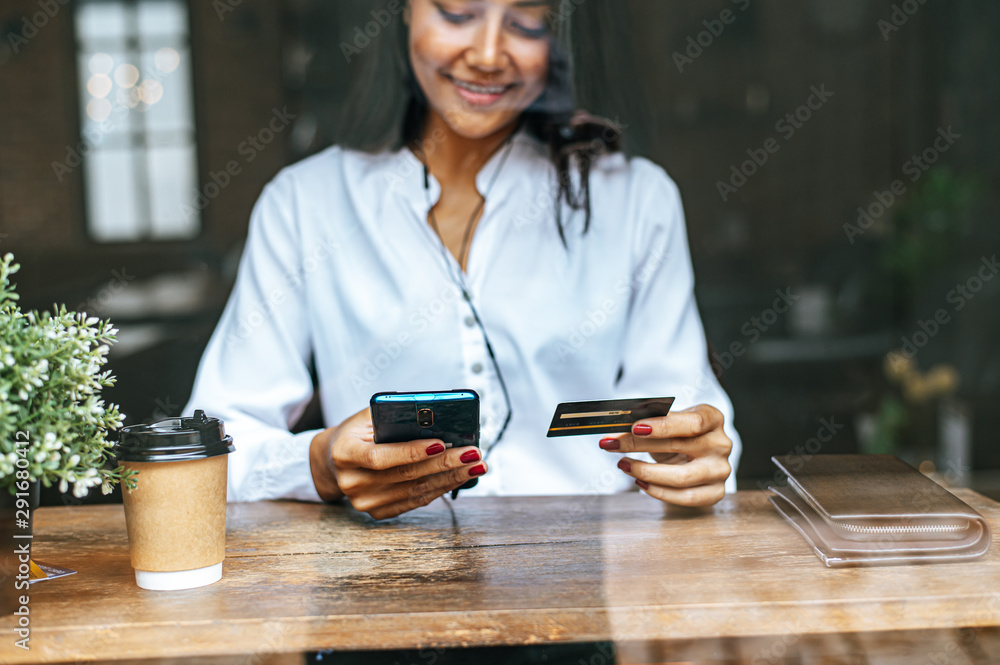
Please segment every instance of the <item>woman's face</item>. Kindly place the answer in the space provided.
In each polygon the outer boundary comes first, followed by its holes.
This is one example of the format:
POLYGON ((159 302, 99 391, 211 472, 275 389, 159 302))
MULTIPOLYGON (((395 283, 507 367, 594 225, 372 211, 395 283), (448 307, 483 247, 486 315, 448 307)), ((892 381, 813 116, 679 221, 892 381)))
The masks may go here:
POLYGON ((411 0, 409 7, 409 55, 416 78, 431 106, 458 135, 472 139, 488 137, 508 126, 543 93, 546 84, 549 58, 549 33, 546 15, 549 5, 546 0, 411 0))

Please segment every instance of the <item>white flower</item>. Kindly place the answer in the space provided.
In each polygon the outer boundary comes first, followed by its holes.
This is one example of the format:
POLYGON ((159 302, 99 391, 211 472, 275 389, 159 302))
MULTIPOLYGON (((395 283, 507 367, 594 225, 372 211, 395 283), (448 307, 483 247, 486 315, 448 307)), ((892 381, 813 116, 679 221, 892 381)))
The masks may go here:
POLYGON ((65 478, 60 481, 59 486, 59 492, 62 493, 66 493, 68 489, 68 482, 65 478))
POLYGON ((80 455, 76 454, 72 454, 68 460, 68 465, 71 467, 75 467, 80 461, 80 455))

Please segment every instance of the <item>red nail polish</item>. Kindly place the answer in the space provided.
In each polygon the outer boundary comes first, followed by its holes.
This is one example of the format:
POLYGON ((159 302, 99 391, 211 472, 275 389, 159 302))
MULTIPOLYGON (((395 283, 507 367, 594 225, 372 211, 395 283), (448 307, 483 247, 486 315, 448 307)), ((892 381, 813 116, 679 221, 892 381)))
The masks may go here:
POLYGON ((460 461, 463 463, 469 463, 479 461, 481 458, 478 450, 471 450, 467 451, 460 456, 460 461))
POLYGON ((626 459, 622 459, 617 464, 618 468, 627 473, 631 473, 631 466, 630 462, 626 459))
POLYGON ((646 436, 651 434, 652 430, 651 426, 644 424, 635 424, 632 429, 632 433, 639 436, 646 436))
POLYGON ((480 464, 469 469, 469 476, 473 477, 482 475, 486 473, 486 469, 484 465, 480 464))
POLYGON ((604 438, 599 443, 600 448, 607 450, 616 450, 620 449, 620 442, 618 439, 610 438, 604 438))
POLYGON ((426 455, 431 456, 436 455, 441 453, 445 451, 445 446, 441 443, 435 443, 426 448, 426 455))
POLYGON ((645 482, 640 480, 636 480, 635 483, 639 487, 644 490, 648 490, 649 488, 649 484, 645 482))

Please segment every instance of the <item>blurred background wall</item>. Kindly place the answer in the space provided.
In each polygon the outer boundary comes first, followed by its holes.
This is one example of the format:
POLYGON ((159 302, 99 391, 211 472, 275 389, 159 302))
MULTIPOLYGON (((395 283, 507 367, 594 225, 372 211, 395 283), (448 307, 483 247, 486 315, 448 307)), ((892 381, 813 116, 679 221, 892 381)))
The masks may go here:
MULTIPOLYGON (((641 93, 643 108, 600 109, 624 122, 638 151, 663 165, 677 182, 684 198, 702 315, 733 401, 745 448, 739 471, 740 487, 755 489, 770 478, 770 455, 824 452, 894 452, 945 481, 1000 495, 1000 408, 1000 282, 991 261, 999 246, 1000 106, 1000 4, 989 0, 631 0, 613 5, 630 12, 631 37, 614 47, 635 51, 625 83, 641 93), (887 353, 902 349, 905 360, 890 362, 887 353)), ((48 309, 54 302, 114 320, 122 332, 108 363, 119 381, 107 394, 134 423, 178 415, 188 397, 198 361, 232 286, 251 208, 262 187, 279 169, 329 145, 338 114, 358 74, 376 3, 357 0, 5 0, 0 8, 0 252, 12 251, 23 267, 17 278, 24 308, 48 309)), ((568 9, 600 0, 569 0, 568 9)))

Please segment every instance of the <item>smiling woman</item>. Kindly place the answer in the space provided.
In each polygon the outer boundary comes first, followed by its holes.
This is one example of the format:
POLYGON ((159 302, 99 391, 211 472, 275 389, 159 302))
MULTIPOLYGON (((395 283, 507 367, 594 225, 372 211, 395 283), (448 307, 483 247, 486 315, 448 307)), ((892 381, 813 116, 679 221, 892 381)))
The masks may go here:
MULTIPOLYGON (((380 33, 338 144, 286 169, 266 188, 255 210, 234 293, 203 358, 189 405, 221 417, 239 445, 230 462, 230 499, 349 500, 354 508, 384 520, 421 507, 477 478, 462 496, 613 493, 637 488, 663 502, 693 506, 713 505, 736 486, 732 473, 740 449, 730 403, 709 366, 705 335, 696 305, 683 210, 677 188, 660 167, 622 152, 622 128, 599 116, 603 103, 628 105, 610 85, 611 55, 626 53, 622 3, 611 0, 551 3, 534 0, 409 0, 380 33), (478 394, 481 449, 430 439, 375 444, 369 399, 374 393, 446 391, 457 388, 478 394), (585 442, 544 438, 552 411, 562 402, 676 395, 672 414, 638 420, 629 431, 585 442), (326 428, 291 434, 288 430, 314 392, 309 361, 314 360, 326 428)), ((371 15, 392 18, 387 3, 371 15)))
MULTIPOLYGON (((501 138, 519 123, 546 146, 560 179, 557 194, 572 210, 585 211, 585 229, 590 224, 589 168, 598 155, 638 145, 645 114, 641 91, 632 86, 614 86, 613 81, 623 81, 635 65, 629 47, 629 14, 615 3, 604 0, 413 0, 402 3, 401 19, 393 18, 377 37, 334 133, 335 142, 342 147, 373 153, 417 145, 429 136, 440 136, 441 120, 458 133, 473 138, 501 138), (626 126, 634 129, 627 137, 622 131, 626 126), (573 165, 578 178, 570 176, 573 165), (470 50, 469 43, 482 46, 470 50)), ((562 237, 562 207, 556 206, 555 222, 562 237)))

